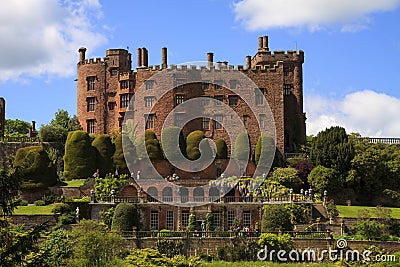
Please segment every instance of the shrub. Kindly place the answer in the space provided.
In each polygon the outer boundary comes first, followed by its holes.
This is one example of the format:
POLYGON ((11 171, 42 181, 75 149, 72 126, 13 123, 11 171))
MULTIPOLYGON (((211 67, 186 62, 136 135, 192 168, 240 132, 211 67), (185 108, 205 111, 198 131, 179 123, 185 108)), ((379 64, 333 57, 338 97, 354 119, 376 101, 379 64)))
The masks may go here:
POLYGON ((95 139, 93 140, 92 145, 95 149, 96 155, 96 168, 100 170, 100 175, 104 175, 113 171, 113 167, 112 156, 114 155, 115 149, 114 145, 112 144, 110 136, 106 134, 98 134, 100 135, 96 135, 95 139))
POLYGON ((250 155, 250 146, 249 135, 245 132, 243 132, 239 134, 236 139, 234 149, 234 158, 240 160, 248 160, 250 155))
POLYGON ((67 212, 70 212, 71 210, 71 209, 70 205, 69 205, 65 203, 56 203, 53 208, 52 211, 53 214, 63 214, 67 212))
POLYGON ((112 220, 114 216, 115 211, 115 207, 112 207, 108 209, 108 210, 100 212, 100 216, 104 224, 107 225, 108 229, 111 229, 112 224, 112 220))
POLYGON ((187 259, 183 255, 179 255, 172 257, 174 258, 169 258, 158 251, 154 249, 150 248, 143 249, 136 249, 129 254, 124 261, 130 266, 141 267, 154 267, 158 266, 171 267, 194 267, 199 266, 199 262, 197 258, 190 257, 187 259))
MULTIPOLYGON (((258 245, 263 249, 267 248, 268 253, 269 252, 273 250, 278 251, 280 250, 289 251, 293 248, 293 241, 290 235, 288 234, 279 234, 279 235, 271 233, 264 233, 262 234, 261 234, 258 241, 258 245)), ((273 261, 277 261, 277 255, 273 253, 273 261)))
POLYGON ((111 229, 117 231, 132 231, 132 230, 134 226, 138 229, 140 228, 140 214, 138 208, 134 205, 126 203, 119 203, 116 207, 115 209, 114 216, 113 216, 111 229))
POLYGON ((164 158, 163 157, 161 149, 160 144, 153 130, 146 130, 144 135, 137 139, 135 145, 137 154, 139 158, 144 158, 148 157, 152 160, 156 160, 164 158))
POLYGON ((53 185, 57 183, 57 177, 56 168, 49 158, 45 150, 40 146, 31 146, 29 147, 21 148, 17 150, 15 158, 13 164, 15 168, 20 168, 22 180, 24 183, 29 184, 34 187, 47 187, 53 185))
POLYGON ((219 159, 227 159, 228 157, 228 148, 226 143, 224 139, 223 140, 222 138, 215 141, 216 149, 216 158, 219 159))
POLYGON ((64 230, 56 230, 48 235, 48 237, 40 244, 40 248, 43 253, 42 256, 44 266, 66 266, 66 260, 71 257, 73 250, 73 245, 70 239, 69 233, 64 230))
POLYGON ((377 240, 381 239, 382 236, 384 232, 387 228, 387 225, 377 222, 379 221, 371 220, 362 220, 364 221, 359 221, 355 223, 352 227, 352 229, 355 233, 356 237, 361 238, 359 239, 377 240))
POLYGON ((187 143, 186 152, 188 159, 193 160, 200 158, 200 151, 199 147, 201 140, 203 140, 205 137, 204 133, 202 131, 198 130, 192 132, 187 136, 186 143, 187 143))
POLYGON ((196 229, 196 215, 192 213, 189 215, 188 224, 186 230, 189 231, 195 231, 196 229))
POLYGON ((45 201, 41 200, 36 200, 35 202, 34 200, 34 205, 37 206, 45 206, 45 201))
POLYGON ((28 206, 28 202, 25 200, 20 200, 18 205, 21 206, 28 206))
POLYGON ((128 173, 129 175, 129 170, 126 161, 125 156, 126 154, 128 158, 133 164, 137 157, 135 147, 128 137, 124 140, 125 144, 125 146, 123 146, 123 139, 121 134, 116 137, 115 142, 115 150, 114 154, 112 158, 115 169, 117 169, 119 173, 128 173))
POLYGON ((329 192, 333 192, 338 188, 338 184, 336 181, 335 177, 335 173, 333 169, 324 167, 325 166, 316 166, 310 173, 308 176, 308 182, 313 189, 315 193, 322 195, 325 190, 329 192))
POLYGON ((68 179, 73 179, 86 178, 91 176, 95 170, 95 158, 94 149, 91 145, 91 141, 88 133, 84 131, 79 130, 77 131, 69 132, 65 146, 64 163, 64 177, 68 179))
POLYGON ((269 134, 263 133, 262 133, 260 137, 258 139, 255 150, 254 159, 257 166, 264 167, 269 167, 272 163, 274 158, 275 152, 275 145, 274 140, 269 134))
POLYGON ((262 228, 263 232, 277 231, 280 230, 287 231, 292 230, 292 224, 290 218, 291 217, 289 211, 282 205, 276 204, 272 204, 274 205, 266 205, 264 206, 264 210, 262 218, 262 228))
POLYGON ((294 189, 294 191, 297 191, 301 189, 303 183, 300 177, 297 176, 297 170, 291 167, 286 167, 288 168, 275 168, 272 173, 271 178, 273 180, 278 182, 285 187, 294 189))
POLYGON ((172 126, 164 129, 163 130, 161 134, 161 140, 162 148, 164 152, 166 158, 174 160, 178 160, 182 158, 181 157, 186 155, 186 141, 180 127, 172 126), (173 140, 175 141, 177 142, 173 142, 173 140))
POLYGON ((166 255, 167 257, 171 258, 177 255, 181 254, 183 248, 183 244, 184 245, 182 241, 178 241, 163 239, 165 240, 158 240, 156 243, 156 247, 158 251, 162 254, 166 255))
POLYGON ((39 136, 42 142, 57 142, 64 141, 67 137, 68 132, 67 129, 57 125, 56 126, 48 125, 42 125, 40 128, 38 136, 39 136))

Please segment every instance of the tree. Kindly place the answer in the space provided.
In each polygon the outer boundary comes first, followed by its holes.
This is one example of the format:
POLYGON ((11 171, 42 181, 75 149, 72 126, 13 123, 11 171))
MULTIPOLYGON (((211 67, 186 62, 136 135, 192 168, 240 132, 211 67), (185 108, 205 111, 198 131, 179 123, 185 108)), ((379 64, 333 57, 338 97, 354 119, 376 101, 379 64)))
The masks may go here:
MULTIPOLYGON (((20 185, 21 179, 21 174, 18 168, 14 168, 10 169, 0 168, 0 206, 1 204, 0 211, 0 216, 4 216, 11 215, 14 209, 18 203, 17 198, 19 194, 20 185)), ((1 228, 2 223, 0 223, 1 228)))
POLYGON ((250 155, 250 146, 249 135, 245 132, 243 132, 239 134, 236 139, 234 149, 234 158, 240 160, 248 160, 250 155))
POLYGON ((69 112, 60 108, 55 114, 55 118, 51 120, 48 125, 42 125, 39 131, 39 136, 42 141, 53 142, 57 142, 66 140, 69 131, 82 130, 76 115, 70 117, 69 112))
POLYGON ((266 205, 264 206, 264 210, 262 218, 262 231, 265 232, 277 231, 279 230, 288 231, 292 230, 291 218, 290 213, 283 205, 275 204, 271 204, 273 205, 266 205))
POLYGON ((66 138, 68 133, 67 130, 59 126, 46 125, 42 125, 40 128, 38 136, 39 136, 42 141, 47 142, 57 142, 64 141, 66 138))
POLYGON ((48 235, 48 236, 40 245, 40 250, 42 251, 43 265, 47 267, 60 266, 66 266, 66 260, 72 256, 73 249, 73 245, 69 233, 65 230, 56 230, 48 235))
POLYGON ((7 137, 16 137, 25 136, 29 131, 31 127, 30 123, 22 120, 16 119, 15 120, 11 119, 6 119, 5 122, 5 129, 4 136, 7 137))
POLYGON ((115 151, 113 156, 112 158, 115 169, 117 169, 119 173, 124 173, 129 174, 129 171, 126 160, 125 156, 126 154, 129 161, 130 159, 131 163, 134 163, 137 159, 136 149, 135 147, 129 138, 126 138, 124 142, 125 142, 125 146, 124 147, 122 140, 123 142, 122 136, 120 133, 115 139, 114 143, 115 147, 115 151))
POLYGON ((204 133, 202 131, 198 130, 192 132, 187 136, 186 143, 187 143, 186 152, 188 159, 193 160, 199 159, 201 155, 199 147, 200 143, 205 137, 204 133))
POLYGON ((335 192, 339 185, 337 179, 336 181, 334 170, 330 168, 327 168, 323 166, 316 166, 311 172, 308 176, 308 181, 310 185, 313 189, 315 193, 320 193, 318 194, 323 195, 323 193, 326 189, 329 192, 335 192))
POLYGON ((137 153, 139 158, 144 158, 148 157, 152 160, 158 160, 163 158, 162 151, 158 140, 153 130, 146 130, 145 133, 141 137, 136 140, 136 145, 135 143, 137 153))
POLYGON ((96 155, 96 168, 100 170, 100 175, 104 175, 113 171, 113 163, 112 158, 114 154, 115 150, 115 148, 111 141, 111 139, 109 135, 105 134, 98 134, 100 135, 96 135, 95 139, 93 140, 92 145, 95 149, 96 155))
POLYGON ((137 230, 140 229, 140 213, 138 207, 134 205, 126 203, 119 203, 116 207, 112 221, 112 224, 111 229, 118 232, 131 232, 134 226, 137 230))
POLYGON ((192 213, 189 215, 188 224, 186 228, 187 231, 195 231, 196 229, 196 215, 193 213, 192 213))
POLYGON ((269 167, 272 163, 275 153, 275 147, 274 140, 269 134, 263 133, 262 133, 257 142, 255 150, 255 155, 254 159, 257 166, 264 167, 269 167))
POLYGON ((303 184, 302 180, 297 176, 297 170, 293 168, 289 167, 285 168, 275 168, 272 173, 271 178, 273 180, 278 182, 287 188, 291 188, 295 190, 296 191, 300 190, 303 184))
POLYGON ((161 134, 161 140, 162 148, 167 159, 175 160, 179 160, 182 157, 186 155, 186 141, 180 127, 172 126, 164 129, 163 130, 161 134), (177 143, 173 142, 173 140, 177 141, 177 143))
POLYGON ((91 145, 91 141, 89 136, 87 132, 80 130, 69 133, 65 146, 64 163, 64 177, 68 179, 74 179, 85 178, 89 177, 94 173, 95 169, 95 158, 94 149, 91 145))
POLYGON ((228 157, 228 148, 226 143, 224 139, 223 140, 222 138, 215 141, 216 149, 216 158, 219 159, 227 159, 228 157))
POLYGON ((305 159, 301 160, 300 160, 295 164, 294 168, 297 170, 297 174, 301 179, 305 185, 306 189, 307 188, 308 182, 308 176, 314 167, 314 166, 309 160, 305 159))
POLYGON ((104 196, 108 197, 111 196, 111 191, 114 190, 116 194, 117 192, 118 194, 119 189, 123 184, 127 182, 127 178, 126 180, 127 175, 123 174, 118 178, 115 177, 114 174, 108 173, 104 178, 98 177, 100 178, 96 178, 96 182, 95 187, 97 196, 101 197, 104 196))
POLYGON ((19 168, 23 177, 22 184, 23 187, 37 187, 41 188, 46 187, 53 185, 57 182, 58 177, 56 171, 56 167, 51 161, 48 156, 45 150, 40 146, 32 146, 28 147, 17 149, 16 155, 14 161, 14 167, 19 168))

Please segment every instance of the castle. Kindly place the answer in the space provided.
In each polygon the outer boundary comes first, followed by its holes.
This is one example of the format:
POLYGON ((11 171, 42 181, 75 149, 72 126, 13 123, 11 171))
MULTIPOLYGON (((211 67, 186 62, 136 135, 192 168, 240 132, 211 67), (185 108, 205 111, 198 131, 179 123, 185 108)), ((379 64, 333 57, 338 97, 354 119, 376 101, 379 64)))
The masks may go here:
MULTIPOLYGON (((77 95, 77 113, 80 124, 90 134, 109 133, 121 127, 131 99, 142 85, 151 92, 160 90, 159 86, 152 81, 153 76, 167 69, 178 69, 175 65, 167 66, 167 48, 163 47, 162 52, 162 65, 148 66, 148 50, 144 48, 138 48, 136 70, 132 70, 132 64, 131 53, 124 49, 107 49, 105 58, 85 59, 86 48, 79 48, 80 59, 77 65, 78 70, 77 95)), ((214 63, 214 53, 208 53, 206 69, 219 70, 236 70, 250 78, 260 90, 252 93, 256 105, 266 99, 271 110, 276 129, 276 146, 278 154, 282 156, 293 151, 305 142, 306 133, 305 128, 305 114, 303 110, 303 92, 302 65, 304 61, 304 52, 290 50, 286 52, 281 50, 271 52, 268 45, 268 36, 263 36, 258 38, 258 51, 253 57, 245 56, 245 67, 240 65, 236 67, 228 65, 228 61, 214 63)), ((143 105, 151 107, 151 112, 140 116, 146 118, 142 126, 146 129, 152 129, 160 137, 162 126, 167 115, 175 106, 195 97, 208 97, 218 100, 232 108, 239 117, 250 136, 250 143, 253 150, 260 135, 260 130, 257 126, 263 118, 251 112, 250 108, 233 92, 240 82, 236 80, 207 80, 197 84, 185 84, 185 80, 180 77, 172 77, 175 88, 161 102, 148 92, 142 100, 143 105)), ((181 126, 185 135, 194 130, 203 130, 207 137, 214 139, 224 138, 230 147, 230 141, 220 122, 224 118, 210 119, 198 119, 186 125, 182 125, 182 119, 180 114, 175 120, 177 126, 181 126)), ((185 70, 193 67, 181 66, 185 70)))

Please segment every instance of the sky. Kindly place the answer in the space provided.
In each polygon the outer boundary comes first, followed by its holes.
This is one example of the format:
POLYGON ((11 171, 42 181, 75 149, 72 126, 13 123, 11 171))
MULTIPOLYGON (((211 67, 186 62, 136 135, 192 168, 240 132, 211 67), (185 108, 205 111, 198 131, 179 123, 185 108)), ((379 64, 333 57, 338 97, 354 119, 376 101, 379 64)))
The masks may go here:
POLYGON ((311 135, 334 125, 344 126, 348 133, 357 132, 363 136, 378 137, 400 137, 400 67, 400 0, 217 0, 159 1, 123 0, 108 1, 94 0, 8 0, 1 5, 0 14, 0 96, 6 99, 6 117, 11 119, 34 120, 40 125, 49 123, 58 109, 65 109, 72 115, 76 114, 76 66, 79 56, 77 50, 82 46, 87 48, 87 58, 105 57, 105 50, 112 48, 128 48, 132 55, 133 65, 135 69, 137 47, 145 47, 149 50, 149 65, 161 64, 161 47, 168 46, 168 64, 196 61, 206 61, 206 52, 214 52, 214 61, 228 61, 230 65, 245 65, 245 56, 257 53, 258 36, 268 35, 270 50, 288 50, 301 49, 306 53, 303 68, 304 108, 307 118, 307 134, 311 135))

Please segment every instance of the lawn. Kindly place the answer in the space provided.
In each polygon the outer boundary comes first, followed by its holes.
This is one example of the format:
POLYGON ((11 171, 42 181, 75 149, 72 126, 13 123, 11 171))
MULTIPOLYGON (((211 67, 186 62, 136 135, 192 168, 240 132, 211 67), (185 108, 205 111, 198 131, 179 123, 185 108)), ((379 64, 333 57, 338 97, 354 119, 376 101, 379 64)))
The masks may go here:
MULTIPOLYGON (((339 212, 339 216, 342 217, 353 218, 357 218, 358 216, 358 212, 361 210, 365 209, 369 210, 372 217, 376 217, 375 211, 377 207, 357 206, 344 206, 338 205, 337 208, 339 212)), ((388 208, 392 211, 391 214, 392 218, 400 219, 400 208, 388 208)))
POLYGON ((78 187, 83 186, 86 180, 87 179, 73 179, 75 180, 67 181, 63 181, 63 185, 62 186, 74 187, 78 187))
POLYGON ((44 214, 52 214, 52 212, 51 212, 54 206, 54 205, 41 206, 29 205, 27 206, 19 206, 15 209, 13 214, 17 214, 15 215, 21 214, 25 215, 44 214))
POLYGON ((298 267, 312 266, 319 267, 331 267, 336 266, 332 263, 273 263, 268 261, 246 262, 232 262, 214 261, 216 262, 207 263, 203 263, 199 266, 204 267, 279 267, 283 266, 298 267))

